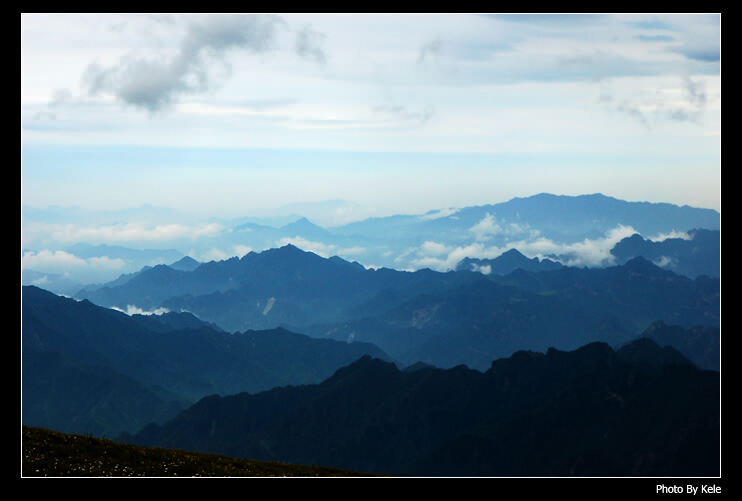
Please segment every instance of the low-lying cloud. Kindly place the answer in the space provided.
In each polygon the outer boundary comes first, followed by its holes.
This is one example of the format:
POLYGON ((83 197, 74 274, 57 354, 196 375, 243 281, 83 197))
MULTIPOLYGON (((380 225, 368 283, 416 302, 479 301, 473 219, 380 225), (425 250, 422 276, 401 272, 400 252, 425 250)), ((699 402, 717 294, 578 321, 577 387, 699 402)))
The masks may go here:
POLYGON ((344 257, 348 257, 366 253, 368 249, 358 246, 346 248, 331 244, 326 244, 321 242, 311 241, 300 236, 294 237, 285 237, 276 242, 279 247, 291 244, 305 251, 311 252, 324 258, 328 258, 333 256, 344 257))
POLYGON ((112 307, 114 310, 123 312, 130 316, 135 314, 142 315, 161 315, 169 312, 168 308, 163 308, 161 307, 151 311, 146 311, 134 305, 127 305, 126 310, 116 307, 112 307))
POLYGON ((224 231, 224 227, 216 223, 207 223, 191 226, 180 224, 172 224, 149 226, 138 223, 128 223, 84 226, 73 224, 37 224, 28 224, 24 229, 24 232, 29 232, 29 238, 42 233, 48 236, 52 241, 67 243, 81 242, 96 243, 151 241, 159 242, 182 239, 189 239, 193 240, 203 237, 216 237, 224 231))
POLYGON ((55 251, 45 250, 39 251, 26 251, 22 257, 21 268, 25 269, 58 273, 63 273, 73 271, 79 271, 86 268, 95 271, 113 271, 122 269, 125 265, 125 261, 119 258, 111 258, 106 256, 98 257, 93 257, 85 259, 68 252, 59 250, 55 251))
MULTIPOLYGON (((615 258, 610 252, 620 240, 637 233, 632 227, 621 225, 605 233, 604 238, 586 239, 580 242, 566 244, 558 243, 544 237, 534 237, 530 235, 520 240, 511 240, 501 246, 488 246, 483 242, 489 239, 480 237, 497 234, 499 226, 494 223, 494 218, 489 215, 476 225, 478 231, 473 232, 477 237, 477 241, 468 245, 455 247, 431 241, 427 241, 418 248, 409 249, 397 258, 400 261, 407 260, 414 269, 429 268, 436 271, 452 271, 463 258, 493 259, 498 257, 508 250, 515 249, 530 258, 548 259, 557 260, 568 266, 604 267, 614 264, 615 258)), ((486 274, 492 270, 482 269, 480 271, 486 274)))
POLYGON ((528 235, 532 237, 536 236, 538 232, 532 232, 528 225, 521 225, 521 224, 503 221, 498 221, 494 215, 488 213, 481 220, 468 230, 475 236, 476 241, 481 242, 490 240, 494 237, 503 235, 512 237, 515 236, 528 235))
POLYGON ((675 239, 692 240, 694 236, 686 232, 673 231, 669 233, 661 233, 657 235, 653 236, 647 237, 647 240, 654 242, 661 242, 668 239, 675 239))

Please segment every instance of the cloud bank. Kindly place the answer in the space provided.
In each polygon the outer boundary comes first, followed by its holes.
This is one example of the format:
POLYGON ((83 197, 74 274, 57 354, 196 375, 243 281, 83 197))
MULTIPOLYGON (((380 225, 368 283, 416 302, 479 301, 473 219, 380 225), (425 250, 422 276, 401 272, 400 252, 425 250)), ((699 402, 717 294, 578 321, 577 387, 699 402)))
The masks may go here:
MULTIPOLYGON (((508 250, 515 249, 530 258, 537 257, 541 259, 547 258, 560 261, 563 265, 582 267, 601 267, 613 265, 616 259, 610 252, 620 240, 637 233, 632 227, 621 225, 605 233, 601 239, 586 239, 581 242, 566 244, 560 244, 546 238, 528 236, 522 239, 509 241, 502 246, 486 245, 484 238, 479 238, 472 244, 454 247, 431 241, 427 241, 418 248, 409 249, 396 259, 401 261, 407 259, 413 269, 429 268, 433 270, 443 272, 455 269, 457 264, 465 258, 493 259, 498 257, 508 250)), ((499 227, 491 222, 495 219, 489 215, 476 225, 478 235, 494 235, 499 227)), ((477 271, 487 274, 491 271, 485 268, 477 271)))

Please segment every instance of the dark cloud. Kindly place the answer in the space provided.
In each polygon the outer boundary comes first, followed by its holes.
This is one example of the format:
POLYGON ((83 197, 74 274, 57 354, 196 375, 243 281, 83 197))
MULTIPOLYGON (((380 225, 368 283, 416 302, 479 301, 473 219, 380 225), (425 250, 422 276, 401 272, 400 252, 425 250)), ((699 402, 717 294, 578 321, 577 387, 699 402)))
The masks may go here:
POLYGON ((71 92, 67 89, 57 89, 53 93, 51 102, 49 103, 49 107, 54 107, 62 105, 70 101, 73 97, 71 92))
POLYGON ((686 89, 690 98, 691 104, 698 106, 702 108, 706 106, 707 96, 705 87, 701 81, 693 81, 689 76, 684 79, 686 89))
POLYGON ((211 71, 213 63, 221 62, 227 74, 231 69, 223 59, 225 52, 233 49, 259 53, 271 49, 275 39, 276 27, 284 22, 276 16, 246 15, 233 16, 219 15, 207 17, 190 25, 176 55, 170 58, 148 59, 133 57, 123 58, 119 65, 105 69, 96 63, 89 65, 83 77, 83 84, 89 95, 96 95, 102 92, 111 92, 124 103, 153 112, 159 111, 175 102, 181 94, 205 91, 214 83, 211 71))
POLYGON ((642 124, 648 127, 650 126, 649 122, 645 114, 641 111, 637 105, 630 103, 624 102, 618 106, 617 106, 616 110, 620 112, 625 113, 642 124))
POLYGON ((645 19, 638 21, 634 21, 627 23, 636 28, 644 30, 675 30, 676 28, 670 23, 665 20, 658 18, 654 18, 650 19, 645 19))
POLYGON ((300 57, 312 59, 321 64, 326 63, 326 56, 324 52, 321 48, 321 45, 325 37, 325 34, 314 31, 310 26, 306 26, 302 29, 296 32, 296 37, 295 50, 300 57))
POLYGON ((700 123, 707 106, 708 97, 705 86, 701 80, 695 80, 686 76, 683 80, 683 93, 680 102, 674 101, 667 102, 660 98, 649 99, 644 101, 645 109, 653 110, 647 113, 643 111, 638 103, 625 100, 614 109, 620 112, 625 113, 650 128, 650 122, 648 118, 648 114, 652 117, 654 123, 660 120, 668 119, 675 122, 683 122, 700 123))
POLYGON ((713 63, 720 62, 721 55, 720 54, 720 47, 710 47, 704 48, 694 47, 686 46, 670 49, 671 51, 682 55, 689 59, 702 62, 713 63))
POLYGON ((611 17, 610 16, 599 14, 570 14, 502 14, 486 15, 492 18, 510 22, 525 23, 541 25, 563 26, 567 27, 584 25, 590 23, 603 22, 611 17))
POLYGON ((666 35, 635 35, 634 38, 643 42, 670 42, 675 41, 673 37, 666 35))
POLYGON ((666 19, 656 18, 627 23, 631 26, 643 30, 673 32, 673 37, 666 33, 640 34, 633 37, 644 42, 667 42, 684 41, 683 45, 667 48, 668 51, 680 54, 689 59, 696 61, 713 63, 720 61, 720 38, 707 33, 716 33, 720 25, 720 15, 692 15, 693 20, 700 21, 691 31, 686 27, 684 21, 688 20, 688 16, 679 15, 671 18, 676 24, 671 23, 666 19))
POLYGON ((424 45, 420 50, 417 61, 418 64, 422 64, 427 60, 431 58, 435 59, 440 52, 442 46, 442 42, 439 38, 424 45))
POLYGON ((373 111, 378 114, 382 114, 393 120, 397 120, 403 122, 411 122, 419 126, 423 126, 434 117, 435 113, 434 109, 430 104, 420 111, 409 111, 403 106, 398 105, 388 106, 381 105, 373 107, 373 111))
POLYGON ((706 108, 707 100, 707 95, 705 87, 701 81, 694 81, 689 77, 685 77, 684 82, 688 107, 686 107, 669 110, 668 117, 674 121, 686 121, 695 123, 699 122, 706 108))

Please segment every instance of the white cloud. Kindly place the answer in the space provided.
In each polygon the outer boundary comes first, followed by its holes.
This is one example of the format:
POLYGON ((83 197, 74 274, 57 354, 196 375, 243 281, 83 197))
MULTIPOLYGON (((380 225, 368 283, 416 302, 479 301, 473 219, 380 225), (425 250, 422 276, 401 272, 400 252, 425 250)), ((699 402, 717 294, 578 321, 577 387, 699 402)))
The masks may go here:
POLYGON ((475 264, 473 266, 473 271, 476 271, 481 273, 485 275, 489 275, 491 272, 491 266, 489 265, 485 265, 479 266, 475 264))
MULTIPOLYGON (((473 258, 490 259, 499 256, 503 251, 496 247, 488 247, 478 242, 462 247, 451 248, 436 255, 427 255, 422 247, 416 251, 419 257, 410 260, 410 264, 414 269, 429 268, 436 271, 448 271, 455 268, 459 261, 467 257, 473 258)), ((442 250, 442 248, 435 244, 434 248, 438 250, 442 250)))
POLYGON ((667 239, 675 239, 692 240, 693 236, 685 232, 673 231, 669 233, 664 233, 649 237, 647 239, 654 242, 661 242, 667 239))
POLYGON ((445 209, 441 209, 436 211, 432 211, 419 217, 420 219, 427 220, 432 220, 442 218, 449 217, 453 215, 459 211, 459 209, 449 208, 445 209))
POLYGON ((72 268, 84 266, 87 264, 85 260, 73 254, 63 251, 55 251, 43 250, 38 252, 29 251, 24 253, 22 257, 22 269, 31 269, 42 270, 50 268, 58 269, 59 268, 72 268))
POLYGON ((219 249, 215 248, 212 248, 205 251, 198 253, 192 251, 188 254, 195 256, 194 259, 200 262, 221 261, 226 260, 234 256, 234 254, 227 253, 219 249))
POLYGON ((530 230, 527 224, 523 224, 514 222, 509 223, 503 220, 498 222, 496 217, 489 213, 487 213, 484 218, 469 229, 469 232, 474 234, 477 241, 487 241, 492 239, 492 237, 500 235, 506 235, 510 237, 530 233, 530 236, 536 236, 539 232, 530 230))
POLYGON ((237 256, 241 257, 254 250, 251 247, 242 245, 236 245, 232 247, 237 256))
POLYGON ((337 255, 341 257, 346 256, 351 256, 360 255, 366 253, 368 249, 358 246, 354 246, 356 247, 344 248, 339 249, 337 255))
POLYGON ((128 242, 139 241, 165 241, 181 239, 197 239, 203 237, 212 237, 218 235, 225 230, 220 224, 214 223, 202 224, 194 226, 179 224, 172 224, 151 226, 135 223, 113 224, 89 226, 82 226, 74 224, 36 224, 24 226, 24 232, 29 232, 29 236, 46 234, 55 241, 69 243, 77 242, 96 243, 128 242))
POLYGON ((449 253, 452 248, 446 245, 430 241, 426 241, 420 248, 418 252, 423 255, 428 256, 438 256, 449 253))
MULTIPOLYGON (((614 263, 614 258, 610 252, 617 242, 637 232, 631 227, 620 225, 606 233, 604 237, 592 240, 588 239, 572 244, 558 244, 544 237, 523 239, 509 242, 502 247, 487 246, 477 238, 478 241, 467 246, 449 247, 432 242, 426 242, 417 249, 409 249, 405 256, 416 251, 418 257, 409 260, 410 264, 414 269, 427 268, 439 271, 453 270, 459 262, 465 258, 494 259, 509 249, 516 249, 527 257, 543 259, 553 255, 562 256, 565 265, 574 266, 603 267, 614 263)), ((491 229, 491 215, 482 220, 481 227, 491 229)), ((486 274, 491 272, 491 268, 478 270, 486 274)))
POLYGON ((677 263, 675 259, 669 256, 659 256, 661 257, 657 260, 653 261, 654 264, 660 267, 664 268, 671 267, 675 267, 677 263))
POLYGON ((113 271, 122 269, 126 264, 124 260, 119 258, 112 259, 107 256, 93 257, 86 259, 81 258, 73 254, 59 250, 55 251, 43 250, 38 252, 28 251, 23 254, 22 258, 21 269, 28 269, 59 273, 65 271, 84 271, 85 269, 93 271, 113 271))
POLYGON ((334 245, 330 245, 319 242, 310 241, 300 236, 294 237, 285 237, 279 240, 277 243, 280 247, 290 244, 295 246, 305 251, 312 252, 322 257, 327 258, 336 254, 337 247, 334 245))
POLYGON ((637 233, 632 227, 620 225, 618 227, 611 230, 606 233, 604 238, 594 239, 595 240, 586 239, 581 242, 566 245, 558 246, 554 254, 566 256, 564 264, 570 266, 580 266, 597 267, 608 266, 614 264, 615 258, 610 252, 617 243, 623 239, 637 233))
POLYGON ((135 314, 144 315, 161 315, 170 311, 166 308, 161 307, 151 311, 145 311, 138 307, 134 305, 128 305, 126 310, 116 307, 112 307, 114 310, 123 312, 130 316, 135 314))
POLYGON ((502 233, 502 229, 498 224, 494 216, 489 213, 487 213, 485 217, 480 221, 469 229, 469 231, 475 234, 477 241, 484 241, 489 240, 494 236, 502 233))

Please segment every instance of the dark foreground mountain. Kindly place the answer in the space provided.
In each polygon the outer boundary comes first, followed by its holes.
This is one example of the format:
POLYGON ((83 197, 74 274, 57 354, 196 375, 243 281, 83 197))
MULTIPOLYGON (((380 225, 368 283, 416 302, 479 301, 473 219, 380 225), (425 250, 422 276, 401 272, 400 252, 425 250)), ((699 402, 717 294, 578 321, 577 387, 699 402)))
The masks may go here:
POLYGON ((674 325, 668 325, 661 321, 658 321, 649 326, 641 336, 652 340, 661 346, 672 346, 700 368, 721 371, 721 338, 720 328, 699 325, 689 329, 674 325))
POLYGON ((133 436, 118 437, 135 444, 223 454, 236 457, 338 467, 358 471, 421 476, 716 476, 720 475, 720 374, 698 369, 671 348, 662 348, 645 338, 616 351, 602 343, 594 343, 568 353, 551 349, 544 354, 524 351, 494 362, 484 374, 461 366, 446 370, 422 367, 413 371, 400 371, 392 364, 366 357, 340 370, 320 384, 279 388, 256 394, 206 397, 164 425, 151 424, 133 436))
POLYGON ((209 394, 231 394, 244 391, 257 392, 277 386, 316 383, 330 376, 336 369, 367 355, 388 359, 384 353, 373 345, 314 339, 281 329, 230 334, 213 328, 181 314, 161 320, 151 317, 131 316, 82 301, 57 296, 45 290, 30 286, 22 288, 22 397, 23 423, 68 432, 113 436, 123 431, 133 432, 150 422, 161 422, 182 408, 209 394), (189 323, 191 328, 180 328, 183 322, 189 323))

